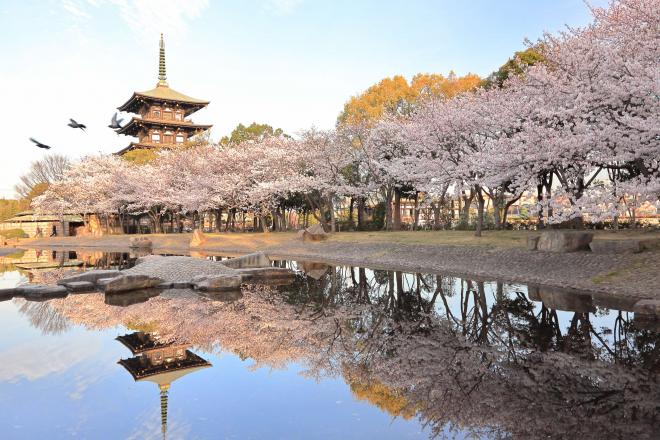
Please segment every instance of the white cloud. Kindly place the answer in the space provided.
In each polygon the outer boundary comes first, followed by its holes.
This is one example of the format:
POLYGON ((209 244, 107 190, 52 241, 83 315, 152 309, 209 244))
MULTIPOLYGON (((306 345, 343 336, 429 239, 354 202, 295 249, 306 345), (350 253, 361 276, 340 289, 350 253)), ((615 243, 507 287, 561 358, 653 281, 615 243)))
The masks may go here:
POLYGON ((79 19, 87 19, 92 18, 90 14, 84 10, 84 6, 74 0, 62 0, 61 4, 63 8, 68 12, 75 17, 79 19))
POLYGON ((209 5, 209 0, 109 0, 119 8, 120 16, 141 39, 151 42, 160 32, 176 37, 186 32, 190 21, 202 15, 209 5))
POLYGON ((33 381, 55 374, 61 374, 74 366, 87 360, 99 351, 98 341, 89 337, 70 341, 63 338, 41 339, 25 342, 20 345, 13 346, 0 352, 0 358, 4 360, 0 365, 0 382, 15 382, 21 379, 33 381))
MULTIPOLYGON (((160 32, 176 37, 186 32, 190 21, 201 16, 204 11, 209 7, 209 0, 61 0, 61 6, 66 11, 78 22, 86 21, 92 18, 93 12, 92 7, 97 9, 104 4, 109 4, 116 7, 120 17, 141 40, 151 42, 160 32)), ((297 3, 297 0, 277 0, 276 3, 297 3)), ((286 10, 286 5, 281 6, 286 10)))
POLYGON ((274 12, 279 15, 285 15, 289 14, 299 5, 304 1, 302 0, 266 0, 266 9, 274 12))

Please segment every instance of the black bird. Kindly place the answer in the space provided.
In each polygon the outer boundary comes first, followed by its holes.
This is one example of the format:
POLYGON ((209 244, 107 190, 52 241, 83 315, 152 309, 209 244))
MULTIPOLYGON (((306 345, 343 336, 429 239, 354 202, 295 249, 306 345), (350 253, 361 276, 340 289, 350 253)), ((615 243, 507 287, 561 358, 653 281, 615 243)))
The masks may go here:
POLYGON ((117 119, 117 114, 116 111, 112 118, 110 125, 108 125, 109 128, 116 129, 120 129, 121 127, 120 123, 125 119, 121 118, 123 119, 117 119))
POLYGON ((77 122, 73 119, 70 119, 70 123, 68 124, 67 125, 72 128, 79 128, 84 131, 87 127, 83 124, 81 124, 77 122))
POLYGON ((38 148, 47 149, 47 150, 52 148, 51 147, 42 143, 38 142, 38 141, 31 137, 30 136, 30 141, 34 143, 38 148))

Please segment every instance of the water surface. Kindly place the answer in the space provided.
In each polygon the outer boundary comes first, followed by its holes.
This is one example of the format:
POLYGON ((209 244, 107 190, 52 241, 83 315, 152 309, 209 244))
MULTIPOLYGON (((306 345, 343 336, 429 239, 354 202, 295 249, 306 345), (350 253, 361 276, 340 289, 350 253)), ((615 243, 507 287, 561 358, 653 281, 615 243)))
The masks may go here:
MULTIPOLYGON (((78 294, 43 302, 31 302, 18 298, 0 304, 0 437, 9 439, 46 438, 143 439, 147 438, 327 439, 526 438, 653 438, 660 428, 659 347, 657 318, 632 314, 630 302, 547 288, 429 274, 418 274, 278 260, 272 264, 294 269, 298 276, 288 285, 246 285, 239 294, 200 295, 190 290, 146 291, 107 297, 100 293, 78 294)), ((1 258, 0 289, 23 282, 48 282, 74 267, 131 267, 137 256, 123 253, 27 250, 24 254, 1 258)))

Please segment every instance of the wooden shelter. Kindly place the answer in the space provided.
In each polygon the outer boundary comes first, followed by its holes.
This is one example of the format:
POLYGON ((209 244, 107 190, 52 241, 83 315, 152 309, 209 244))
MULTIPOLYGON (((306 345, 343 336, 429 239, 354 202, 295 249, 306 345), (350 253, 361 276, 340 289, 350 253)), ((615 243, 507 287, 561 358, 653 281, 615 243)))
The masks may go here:
POLYGON ((10 219, 0 222, 0 230, 22 229, 29 238, 56 236, 68 236, 75 235, 77 227, 84 225, 82 216, 73 214, 56 215, 54 214, 38 214, 31 211, 27 211, 19 213, 10 219))
POLYGON ((136 92, 117 110, 137 114, 126 125, 117 130, 118 133, 138 138, 138 142, 134 142, 116 154, 122 155, 133 150, 170 147, 182 144, 195 135, 210 129, 212 125, 195 124, 187 117, 208 105, 209 101, 193 98, 170 88, 166 80, 166 68, 163 35, 161 34, 160 44, 158 81, 156 87, 144 92, 136 92))

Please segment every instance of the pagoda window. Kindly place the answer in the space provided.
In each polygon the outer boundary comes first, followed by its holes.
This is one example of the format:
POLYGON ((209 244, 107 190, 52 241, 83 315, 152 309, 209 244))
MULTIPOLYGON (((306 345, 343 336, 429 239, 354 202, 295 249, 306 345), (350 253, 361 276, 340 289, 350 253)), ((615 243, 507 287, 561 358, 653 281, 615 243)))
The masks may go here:
POLYGON ((161 113, 160 109, 154 109, 152 112, 152 116, 155 118, 159 118, 161 117, 161 113))
POLYGON ((168 109, 166 109, 163 113, 163 119, 170 120, 174 119, 173 118, 172 111, 168 109))
POLYGON ((178 121, 181 121, 182 119, 182 112, 178 111, 177 110, 174 114, 174 119, 178 121))
POLYGON ((153 133, 151 136, 151 140, 155 143, 160 143, 160 138, 161 140, 160 134, 156 133, 153 133))
POLYGON ((183 143, 184 141, 184 136, 182 135, 177 135, 176 138, 176 143, 183 143))

